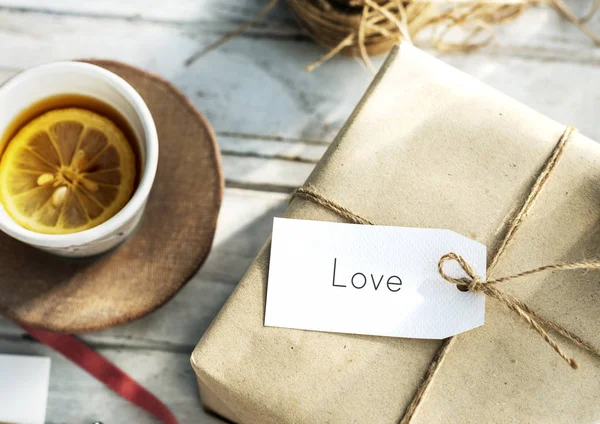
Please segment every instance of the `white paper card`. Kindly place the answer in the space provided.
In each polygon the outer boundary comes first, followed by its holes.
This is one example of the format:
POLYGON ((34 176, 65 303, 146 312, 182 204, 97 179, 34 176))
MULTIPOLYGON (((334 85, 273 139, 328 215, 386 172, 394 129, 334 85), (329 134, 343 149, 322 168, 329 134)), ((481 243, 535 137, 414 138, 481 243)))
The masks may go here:
POLYGON ((50 368, 50 358, 44 357, 13 355, 0 355, 0 423, 35 424, 44 424, 46 413, 50 368))
MULTIPOLYGON (((486 262, 486 246, 448 230, 347 224, 274 218, 265 318, 265 326, 271 326, 333 332, 428 339, 442 339, 484 325, 485 295, 459 291, 455 285, 444 280, 438 273, 438 262, 443 255, 453 252, 463 256, 481 278, 485 278, 486 262)), ((457 263, 450 261, 443 267, 447 274, 458 277, 465 275, 457 263)))

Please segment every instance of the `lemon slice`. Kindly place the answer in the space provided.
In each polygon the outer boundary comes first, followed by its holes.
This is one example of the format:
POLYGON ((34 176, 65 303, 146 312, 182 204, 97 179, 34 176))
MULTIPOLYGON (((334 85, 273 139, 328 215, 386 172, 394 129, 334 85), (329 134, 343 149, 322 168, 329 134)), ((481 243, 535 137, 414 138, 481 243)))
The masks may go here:
POLYGON ((104 222, 119 212, 129 200, 133 192, 136 174, 135 156, 131 146, 122 132, 113 122, 102 116, 88 110, 77 108, 51 110, 29 122, 10 141, 0 163, 0 199, 7 213, 21 226, 32 231, 49 234, 68 234, 92 228, 104 222))

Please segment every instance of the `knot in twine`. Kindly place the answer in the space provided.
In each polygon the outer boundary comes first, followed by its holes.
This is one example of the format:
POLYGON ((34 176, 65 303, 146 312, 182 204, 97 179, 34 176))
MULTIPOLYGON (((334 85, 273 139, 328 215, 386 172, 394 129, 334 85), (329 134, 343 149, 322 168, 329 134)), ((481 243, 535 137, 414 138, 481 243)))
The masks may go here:
MULTIPOLYGON (((563 336, 600 359, 600 350, 559 324, 542 317, 517 298, 498 289, 495 285, 501 282, 522 277, 541 272, 555 270, 600 269, 600 260, 575 262, 567 264, 561 263, 545 266, 506 277, 483 281, 473 270, 466 260, 452 251, 444 256, 438 261, 438 271, 442 278, 463 290, 484 294, 497 300, 510 310, 514 312, 527 323, 575 370, 579 367, 577 361, 565 354, 555 341, 549 336, 548 331, 553 331, 563 336), (455 260, 468 276, 455 279, 444 272, 444 263, 455 260)), ((563 154, 565 147, 576 130, 569 125, 564 130, 551 154, 537 176, 521 206, 509 221, 503 237, 487 269, 493 270, 518 231, 563 154)), ((456 336, 445 339, 428 368, 426 373, 400 423, 405 424, 410 423, 423 399, 427 390, 441 366, 445 357, 448 353, 456 336)), ((376 225, 372 221, 353 212, 347 208, 324 196, 309 184, 295 191, 292 198, 297 197, 313 202, 355 224, 376 225)), ((600 6, 600 0, 596 0, 595 4, 600 6)))
MULTIPOLYGON (((577 361, 566 354, 547 332, 552 331, 561 335, 583 349, 600 358, 600 350, 561 325, 540 316, 522 301, 496 287, 498 283, 523 277, 538 273, 556 270, 600 270, 600 260, 553 264, 515 274, 510 276, 483 281, 474 271, 468 262, 458 254, 451 252, 442 257, 438 263, 438 272, 443 279, 457 286, 459 290, 482 294, 495 299, 515 313, 533 329, 575 370, 579 367, 577 361), (448 275, 444 270, 444 264, 449 261, 456 261, 468 276, 458 278, 448 275)), ((566 145, 574 133, 576 128, 567 126, 530 189, 529 193, 517 213, 510 221, 505 234, 487 270, 493 269, 501 258, 523 222, 562 155, 566 145)), ((316 203, 352 223, 364 225, 376 225, 372 221, 359 215, 321 194, 309 184, 296 190, 292 196, 316 203)), ((441 360, 447 351, 453 338, 449 338, 438 353, 439 357, 431 366, 408 410, 403 423, 412 416, 434 374, 441 364, 441 360)))
POLYGON ((482 293, 484 289, 484 284, 480 277, 475 274, 469 263, 460 256, 452 252, 443 256, 438 263, 438 270, 440 275, 447 281, 456 285, 459 290, 464 292, 468 291, 476 293, 482 293), (468 276, 469 278, 464 277, 460 278, 454 278, 445 273, 444 269, 443 269, 445 262, 452 260, 458 262, 461 267, 468 276))
POLYGON ((499 283, 547 271, 557 270, 600 269, 600 261, 585 261, 569 263, 559 263, 545 266, 505 277, 484 281, 474 271, 469 263, 461 256, 451 251, 439 259, 438 266, 439 275, 445 280, 456 285, 459 290, 482 294, 495 299, 514 312, 535 330, 544 340, 549 345, 574 369, 580 368, 578 362, 564 352, 558 344, 547 332, 552 330, 560 334, 575 344, 595 355, 600 357, 600 351, 589 343, 564 328, 541 317, 523 302, 515 297, 494 286, 499 283), (450 261, 454 261, 458 263, 467 276, 458 278, 448 275, 444 270, 444 265, 450 261))

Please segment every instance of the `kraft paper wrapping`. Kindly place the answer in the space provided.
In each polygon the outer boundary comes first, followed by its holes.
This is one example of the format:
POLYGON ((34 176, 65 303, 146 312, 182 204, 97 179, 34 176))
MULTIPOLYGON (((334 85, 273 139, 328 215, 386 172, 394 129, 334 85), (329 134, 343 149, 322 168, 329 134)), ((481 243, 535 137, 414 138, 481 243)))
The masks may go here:
MULTIPOLYGON (((450 229, 487 245, 490 259, 500 242, 510 218, 520 206, 565 127, 405 43, 393 51, 367 93, 307 182, 324 196, 377 224, 450 229)), ((433 340, 401 339, 315 332, 263 327, 269 253, 269 243, 263 249, 193 353, 192 363, 202 388, 217 399, 227 415, 240 423, 396 423, 402 418, 441 342, 433 340)), ((578 360, 582 368, 573 371, 535 332, 493 299, 487 299, 485 325, 457 337, 410 423, 451 422, 598 422, 600 418, 600 360, 559 339, 565 349, 578 360)), ((573 136, 538 199, 489 279, 553 263, 600 257, 600 146, 578 133, 573 136)), ((532 308, 599 347, 600 273, 572 271, 541 274, 503 284, 502 288, 529 304, 532 308)), ((311 202, 294 198, 285 216, 301 219, 340 221, 338 216, 311 202)))

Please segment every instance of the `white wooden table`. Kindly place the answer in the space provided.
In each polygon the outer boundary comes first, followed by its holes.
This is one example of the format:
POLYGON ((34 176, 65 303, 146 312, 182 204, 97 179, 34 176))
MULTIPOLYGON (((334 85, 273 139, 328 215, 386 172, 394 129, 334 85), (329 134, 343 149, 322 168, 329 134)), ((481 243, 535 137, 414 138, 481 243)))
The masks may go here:
MULTIPOLYGON (((222 152, 227 187, 213 251, 204 266, 183 290, 162 309, 134 323, 83 336, 87 342, 159 396, 174 411, 181 423, 217 423, 221 421, 204 413, 198 399, 195 379, 189 363, 189 354, 270 233, 272 218, 283 212, 290 191, 302 184, 360 97, 373 76, 357 60, 337 58, 310 74, 302 68, 323 53, 297 26, 284 1, 259 25, 187 67, 183 64, 188 57, 257 13, 267 0, 0 0, 0 80, 33 65, 54 60, 92 57, 122 60, 164 76, 184 91, 211 122, 216 131, 222 152)), ((558 121, 575 125, 588 136, 600 141, 600 51, 585 36, 550 9, 535 9, 508 26, 499 29, 496 44, 469 55, 443 56, 445 60, 558 121)), ((0 317, 0 352, 51 356, 52 364, 47 423, 148 423, 155 422, 63 358, 24 335, 22 329, 0 317)), ((600 31, 600 18, 593 25, 600 31)))

